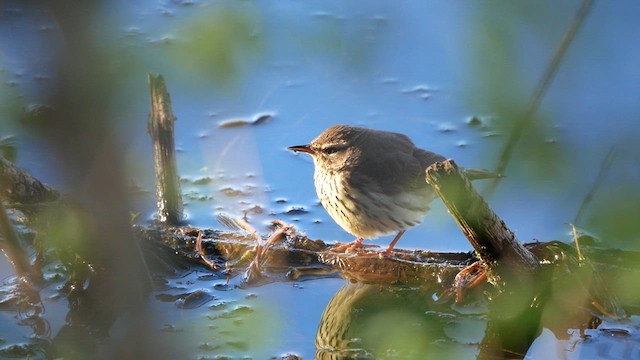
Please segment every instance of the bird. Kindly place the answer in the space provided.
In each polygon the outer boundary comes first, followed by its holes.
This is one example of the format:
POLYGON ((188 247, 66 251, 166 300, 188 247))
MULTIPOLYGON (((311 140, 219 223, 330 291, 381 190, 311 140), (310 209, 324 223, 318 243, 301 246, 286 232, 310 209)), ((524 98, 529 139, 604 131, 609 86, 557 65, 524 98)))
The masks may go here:
MULTIPOLYGON (((373 239, 385 235, 396 234, 386 250, 378 255, 385 257, 390 257, 396 244, 407 230, 419 224, 430 209, 429 205, 436 197, 435 191, 426 183, 425 174, 427 167, 434 163, 446 160, 444 156, 416 147, 410 138, 403 134, 347 125, 334 125, 325 130, 308 144, 288 147, 288 150, 309 154, 314 160, 314 186, 321 204, 336 223, 347 232, 356 237, 353 242, 333 249, 339 251, 362 248, 364 239, 373 239)), ((497 175, 485 170, 468 169, 467 174, 470 179, 497 177, 497 175)))

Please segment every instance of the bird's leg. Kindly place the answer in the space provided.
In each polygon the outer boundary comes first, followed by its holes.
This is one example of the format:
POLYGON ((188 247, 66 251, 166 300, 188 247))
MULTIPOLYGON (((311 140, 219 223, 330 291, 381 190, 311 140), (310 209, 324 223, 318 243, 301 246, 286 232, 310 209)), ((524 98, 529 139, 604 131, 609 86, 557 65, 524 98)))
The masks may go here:
POLYGON ((391 254, 396 244, 405 232, 407 230, 400 230, 389 245, 387 249, 382 253, 380 254, 384 257, 389 257, 391 254))
POLYGON ((376 256, 382 258, 386 258, 390 257, 394 248, 394 247, 399 240, 405 232, 405 230, 403 230, 398 232, 386 250, 381 252, 368 252, 361 254, 358 255, 363 256, 376 256))

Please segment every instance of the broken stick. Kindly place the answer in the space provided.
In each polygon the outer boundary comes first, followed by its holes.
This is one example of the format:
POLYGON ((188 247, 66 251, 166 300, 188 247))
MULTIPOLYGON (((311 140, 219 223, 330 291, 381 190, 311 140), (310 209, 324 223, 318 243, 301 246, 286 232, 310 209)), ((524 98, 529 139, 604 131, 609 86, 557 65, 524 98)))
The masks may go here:
POLYGON ((518 241, 512 231, 508 229, 505 223, 492 211, 484 200, 473 188, 469 180, 452 160, 432 164, 426 171, 426 181, 433 187, 444 203, 447 208, 458 224, 464 234, 473 246, 478 256, 489 268, 489 282, 500 287, 505 278, 509 278, 518 273, 530 273, 538 268, 539 263, 535 256, 518 241))
POLYGON ((156 192, 158 212, 158 218, 160 222, 171 224, 179 224, 183 219, 183 206, 175 153, 174 132, 174 123, 176 118, 172 111, 170 97, 165 85, 162 75, 154 76, 149 73, 148 78, 151 95, 151 112, 148 127, 148 131, 151 137, 153 146, 154 166, 156 178, 156 192))

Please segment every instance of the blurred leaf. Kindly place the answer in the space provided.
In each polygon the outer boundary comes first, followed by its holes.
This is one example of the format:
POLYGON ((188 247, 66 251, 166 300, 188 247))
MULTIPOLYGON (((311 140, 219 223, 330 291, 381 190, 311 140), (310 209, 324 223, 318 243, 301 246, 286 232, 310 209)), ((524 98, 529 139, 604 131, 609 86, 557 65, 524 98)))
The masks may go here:
POLYGON ((216 5, 212 8, 186 19, 177 26, 176 31, 177 37, 169 53, 175 62, 196 74, 207 78, 221 85, 228 86, 240 80, 252 62, 260 56, 264 46, 259 15, 251 3, 228 3, 216 5))
POLYGON ((69 205, 54 205, 53 207, 45 210, 38 214, 36 226, 39 232, 39 237, 46 248, 55 250, 58 255, 69 271, 72 271, 84 261, 90 261, 91 255, 88 246, 91 242, 87 240, 93 233, 93 226, 91 218, 84 212, 80 208, 69 205))
POLYGON ((210 307, 211 313, 207 316, 190 312, 184 312, 171 327, 184 330, 172 333, 172 337, 168 339, 172 348, 176 348, 187 354, 192 352, 195 344, 200 351, 209 355, 224 354, 231 358, 241 358, 249 354, 263 354, 254 358, 264 358, 273 351, 274 346, 283 335, 283 315, 278 313, 277 309, 267 301, 258 298, 248 304, 237 304, 232 306, 225 302, 215 304, 210 307))
MULTIPOLYGON (((537 40, 543 42, 543 46, 549 49, 548 53, 552 54, 558 39, 547 36, 550 32, 545 13, 538 7, 533 8, 524 3, 511 3, 498 9, 494 7, 480 6, 471 49, 472 81, 468 84, 469 98, 472 107, 491 112, 496 118, 492 132, 502 135, 501 140, 505 145, 513 132, 517 131, 525 115, 538 78, 531 75, 531 59, 523 58, 520 44, 525 41, 533 42, 537 40), (527 23, 528 32, 522 33, 523 22, 527 23)), ((567 180, 570 172, 566 167, 566 147, 553 128, 554 114, 543 113, 541 109, 537 109, 528 125, 524 129, 515 147, 506 150, 512 154, 507 167, 508 176, 517 176, 519 180, 530 184, 558 186, 558 179, 567 180)), ((540 56, 539 72, 541 77, 544 63, 548 59, 540 56)), ((496 154, 492 157, 499 158, 502 154, 496 154)))
POLYGON ((638 219, 640 219, 640 194, 638 190, 637 184, 616 184, 613 188, 603 188, 594 199, 587 215, 586 223, 583 227, 597 234, 599 238, 611 247, 619 247, 625 249, 640 249, 640 230, 638 226, 638 219))
POLYGON ((442 334, 433 335, 439 331, 430 328, 429 324, 424 318, 420 318, 410 311, 404 311, 397 309, 393 309, 389 311, 382 311, 373 315, 362 324, 362 330, 361 334, 364 344, 367 344, 376 356, 382 357, 391 349, 400 354, 404 358, 410 358, 421 359, 432 350, 432 342, 442 334))
POLYGON ((39 130, 43 129, 44 130, 53 126, 52 122, 55 116, 53 108, 47 105, 39 104, 31 104, 23 109, 23 113, 20 119, 21 123, 30 128, 35 128, 39 130))
POLYGON ((7 72, 2 70, 6 68, 2 62, 3 58, 1 51, 0 53, 0 129, 2 131, 6 131, 8 127, 7 125, 19 118, 22 110, 24 100, 19 95, 18 86, 20 85, 16 81, 10 80, 7 72))
POLYGON ((355 16, 347 21, 329 13, 318 13, 310 20, 308 28, 292 32, 293 40, 298 43, 302 50, 310 53, 313 58, 320 56, 328 56, 327 63, 347 66, 351 70, 365 70, 377 58, 376 51, 378 50, 377 43, 387 30, 386 22, 382 19, 363 18, 355 16))
MULTIPOLYGON (((564 141, 560 140, 557 134, 553 134, 550 124, 550 117, 535 117, 530 125, 526 127, 517 146, 513 149, 514 153, 508 168, 509 174, 518 177, 519 181, 523 181, 533 185, 556 187, 569 180, 570 169, 567 160, 567 153, 568 149, 564 141)), ((518 118, 514 118, 510 120, 503 119, 498 121, 507 135, 512 131, 518 118)))
POLYGON ((640 307, 640 287, 636 286, 640 273, 637 269, 634 271, 625 269, 625 271, 621 271, 614 277, 608 280, 610 281, 612 290, 619 298, 622 304, 640 307))
POLYGON ((17 155, 17 151, 15 137, 14 135, 7 135, 0 137, 0 156, 7 160, 11 162, 15 162, 17 155))

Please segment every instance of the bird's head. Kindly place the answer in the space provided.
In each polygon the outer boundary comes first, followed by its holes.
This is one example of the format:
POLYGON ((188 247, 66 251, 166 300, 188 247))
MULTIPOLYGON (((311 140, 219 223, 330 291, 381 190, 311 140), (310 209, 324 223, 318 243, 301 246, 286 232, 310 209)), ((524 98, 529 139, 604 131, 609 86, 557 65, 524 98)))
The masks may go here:
POLYGON ((344 125, 335 125, 327 129, 307 145, 300 145, 288 147, 288 149, 297 152, 303 152, 312 156, 316 165, 324 168, 328 170, 338 170, 346 165, 359 154, 360 148, 358 145, 358 139, 365 129, 361 128, 344 125))

